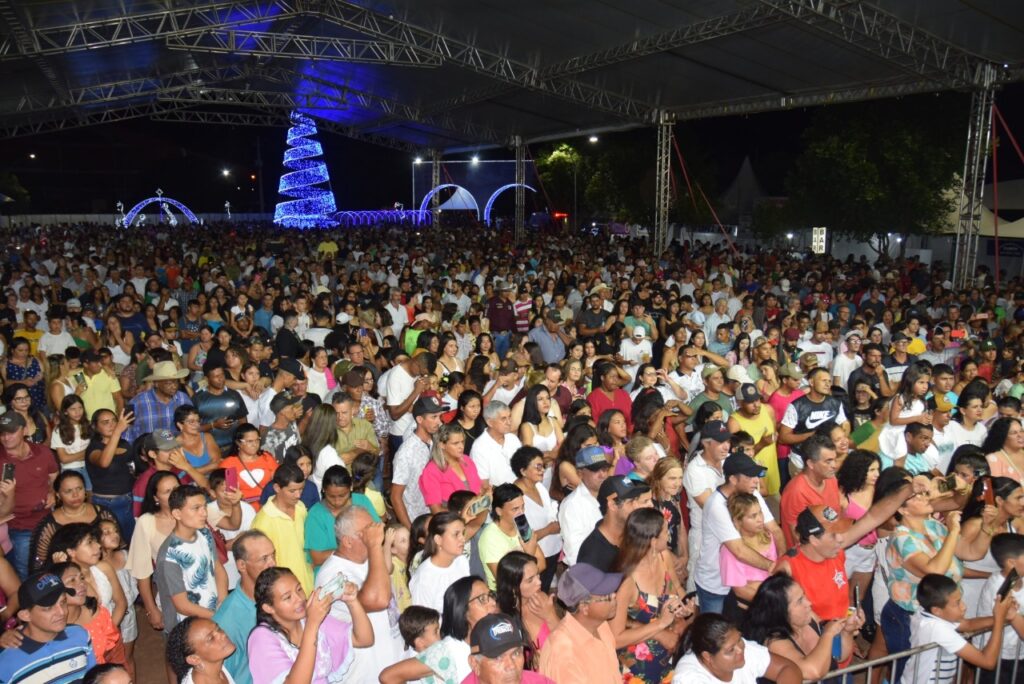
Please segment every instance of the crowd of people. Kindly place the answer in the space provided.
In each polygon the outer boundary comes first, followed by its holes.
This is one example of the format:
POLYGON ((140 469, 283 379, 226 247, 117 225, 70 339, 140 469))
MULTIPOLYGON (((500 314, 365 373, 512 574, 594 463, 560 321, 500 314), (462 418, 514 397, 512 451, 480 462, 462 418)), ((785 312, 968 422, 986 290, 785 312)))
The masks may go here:
POLYGON ((875 681, 945 684, 972 667, 984 682, 1022 682, 1024 535, 1024 284, 997 287, 986 270, 957 292, 942 265, 884 258, 874 261, 680 242, 658 255, 642 242, 545 236, 546 247, 513 245, 509 236, 465 229, 302 231, 224 224, 200 228, 157 225, 114 233, 91 226, 25 227, 2 236, 0 480, 0 682, 315 684, 379 682, 612 684, 823 680, 851 664, 934 644, 875 668, 875 681), (135 645, 144 630, 161 633, 165 662, 136 658, 135 645))

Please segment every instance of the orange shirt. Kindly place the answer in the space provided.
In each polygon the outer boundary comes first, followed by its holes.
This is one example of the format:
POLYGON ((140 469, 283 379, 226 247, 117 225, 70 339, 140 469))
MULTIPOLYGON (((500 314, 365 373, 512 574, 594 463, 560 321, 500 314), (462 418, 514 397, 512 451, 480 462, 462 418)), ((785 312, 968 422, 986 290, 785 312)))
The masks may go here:
POLYGON ((782 492, 781 505, 782 528, 789 548, 796 546, 798 542, 791 530, 795 526, 798 515, 809 506, 816 505, 826 505, 832 507, 837 512, 841 511, 840 498, 837 480, 833 478, 825 480, 823 491, 819 492, 811 486, 804 473, 800 473, 788 483, 782 492))
POLYGON ((849 594, 848 581, 845 569, 845 554, 841 549, 835 558, 827 559, 820 563, 811 561, 803 554, 802 550, 798 550, 796 555, 787 557, 793 579, 803 588, 815 614, 823 621, 838 620, 846 617, 849 606, 849 594))
POLYGON ((237 455, 230 456, 221 460, 219 468, 234 468, 238 474, 239 487, 242 494, 243 500, 251 504, 257 512, 261 508, 260 497, 265 487, 271 480, 278 466, 274 456, 267 452, 262 452, 253 461, 244 464, 237 455))
POLYGON ((615 646, 615 639, 608 622, 601 623, 597 639, 575 619, 572 614, 567 614, 548 638, 540 651, 538 672, 559 684, 619 684, 623 681, 615 646))

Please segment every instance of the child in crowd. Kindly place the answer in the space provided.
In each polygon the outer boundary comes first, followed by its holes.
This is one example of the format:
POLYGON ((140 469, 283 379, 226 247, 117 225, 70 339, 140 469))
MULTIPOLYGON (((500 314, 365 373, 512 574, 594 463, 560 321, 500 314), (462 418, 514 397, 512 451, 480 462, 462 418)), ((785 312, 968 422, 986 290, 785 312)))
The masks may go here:
POLYGON ((993 604, 994 617, 965 619, 966 610, 961 591, 954 580, 944 575, 927 574, 917 586, 917 598, 921 609, 911 617, 911 649, 936 643, 939 648, 925 650, 909 658, 902 672, 901 684, 952 684, 956 678, 959 658, 974 666, 987 670, 994 669, 999 660, 1003 636, 1003 628, 1011 611, 1015 614, 1018 608, 1011 594, 993 604), (993 635, 982 652, 960 634, 992 627, 993 635))
MULTIPOLYGON (((995 605, 997 594, 1009 573, 1015 570, 1019 576, 1024 576, 1024 535, 1013 533, 1002 533, 994 536, 990 547, 991 555, 1002 571, 993 573, 986 582, 980 594, 980 604, 983 616, 989 614, 988 606, 995 605)), ((982 672, 980 678, 981 684, 1007 684, 1024 679, 1024 662, 1017 661, 1021 638, 1024 634, 1024 616, 1017 610, 1008 615, 1002 638, 1000 678, 996 679, 994 673, 982 672)), ((1019 579, 1010 590, 1018 606, 1024 605, 1024 587, 1019 579)))
POLYGON ((420 653, 433 644, 440 640, 440 615, 436 610, 422 606, 413 606, 403 610, 399 620, 399 629, 407 649, 407 657, 413 657, 413 653, 420 653))
POLYGON ((410 535, 409 530, 396 521, 389 524, 389 528, 394 530, 394 535, 386 559, 390 574, 392 591, 400 612, 404 613, 411 604, 411 594, 409 590, 407 571, 410 546, 410 535))
POLYGON ((387 519, 387 513, 381 493, 372 487, 372 482, 376 472, 376 462, 377 456, 365 452, 356 456, 351 463, 352 487, 352 501, 354 505, 360 505, 370 511, 375 523, 387 519))
POLYGON ((120 626, 121 633, 124 644, 126 665, 134 673, 134 648, 138 633, 137 617, 134 606, 139 594, 138 586, 127 565, 127 553, 116 522, 102 519, 97 525, 100 537, 101 551, 101 559, 113 568, 125 596, 128 607, 120 626))
POLYGON ((115 627, 119 627, 125 616, 129 606, 114 569, 110 564, 102 559, 102 552, 97 527, 84 523, 72 523, 61 528, 55 533, 50 545, 50 558, 52 562, 72 562, 81 567, 94 591, 93 595, 111 614, 115 627))

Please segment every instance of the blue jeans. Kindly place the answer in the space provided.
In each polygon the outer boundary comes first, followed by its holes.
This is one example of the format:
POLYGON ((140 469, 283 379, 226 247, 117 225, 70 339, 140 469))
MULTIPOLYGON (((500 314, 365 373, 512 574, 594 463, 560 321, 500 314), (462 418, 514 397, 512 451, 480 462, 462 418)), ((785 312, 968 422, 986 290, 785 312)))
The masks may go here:
POLYGON ((29 560, 31 553, 30 544, 32 532, 27 530, 22 530, 8 529, 8 534, 13 546, 12 550, 8 557, 16 572, 21 580, 25 580, 28 575, 29 560))
POLYGON ((120 533, 123 540, 131 540, 136 521, 133 513, 133 499, 131 493, 120 495, 100 495, 93 493, 92 498, 93 502, 109 509, 114 515, 120 528, 120 533))
POLYGON ((491 332, 494 342, 495 350, 501 360, 503 360, 508 352, 511 344, 511 332, 506 331, 504 332, 491 332))
MULTIPOLYGON (((880 625, 889 655, 910 649, 911 645, 911 628, 910 623, 911 613, 901 608, 890 599, 882 609, 880 625)), ((900 681, 901 674, 908 659, 902 658, 894 661, 893 676, 888 679, 892 682, 900 681)))
POLYGON ((716 613, 721 614, 723 610, 725 600, 729 594, 719 595, 705 590, 698 584, 696 588, 699 603, 700 613, 716 613))

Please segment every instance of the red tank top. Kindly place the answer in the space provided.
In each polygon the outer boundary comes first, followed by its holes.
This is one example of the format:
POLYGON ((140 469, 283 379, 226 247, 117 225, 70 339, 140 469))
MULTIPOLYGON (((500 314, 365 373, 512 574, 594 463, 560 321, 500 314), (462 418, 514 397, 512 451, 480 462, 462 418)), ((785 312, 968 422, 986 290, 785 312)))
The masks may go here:
POLYGON ((836 557, 819 563, 811 561, 798 549, 796 555, 787 557, 793 578, 804 590, 816 615, 824 621, 846 618, 849 606, 849 594, 848 581, 845 569, 845 554, 841 550, 836 557))

